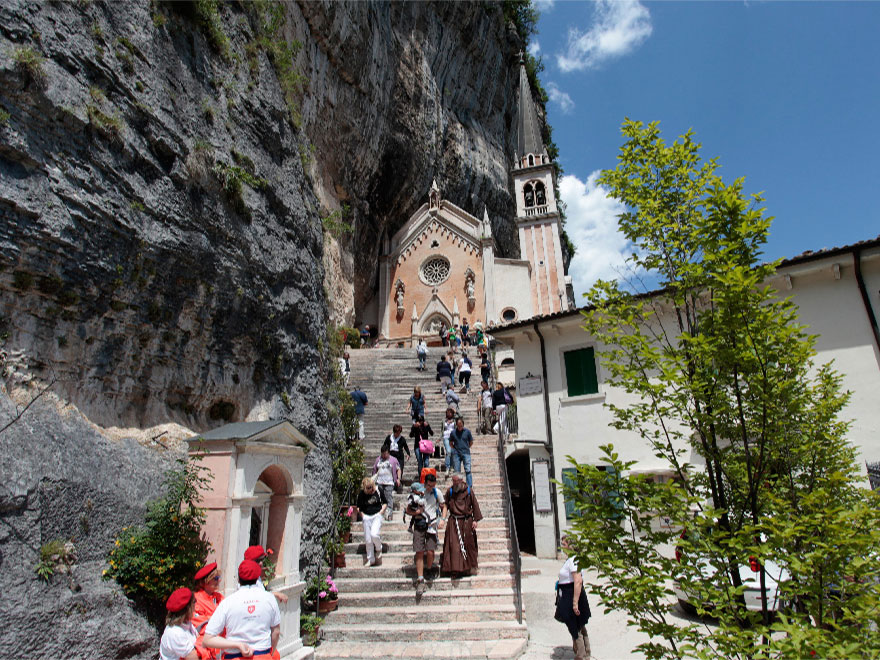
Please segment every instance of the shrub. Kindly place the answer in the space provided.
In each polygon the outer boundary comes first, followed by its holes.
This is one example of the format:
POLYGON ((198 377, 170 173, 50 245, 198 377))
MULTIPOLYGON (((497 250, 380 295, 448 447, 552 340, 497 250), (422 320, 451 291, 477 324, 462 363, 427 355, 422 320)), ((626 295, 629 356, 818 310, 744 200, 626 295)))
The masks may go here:
POLYGON ((353 225, 345 220, 350 216, 350 205, 344 204, 342 208, 322 216, 321 218, 323 229, 338 239, 341 235, 351 233, 353 229, 353 225))
POLYGON ((0 125, 3 125, 7 123, 11 117, 11 113, 6 110, 0 105, 0 125))
POLYGON ((17 68, 21 74, 30 80, 36 82, 41 83, 45 81, 45 72, 43 68, 44 59, 42 55, 32 47, 21 47, 14 51, 13 58, 17 68))
POLYGON ((310 646, 314 646, 317 641, 318 630, 323 622, 323 618, 315 614, 306 614, 302 613, 300 617, 300 631, 305 645, 310 646))
POLYGON ((231 54, 230 41, 223 28, 222 22, 219 12, 220 4, 218 0, 195 0, 194 9, 200 25, 206 31, 209 41, 225 60, 230 60, 231 54))
POLYGON ((174 589, 191 582, 193 574, 203 565, 211 548, 201 531, 205 521, 205 510, 199 506, 200 498, 199 490, 211 480, 205 473, 208 469, 201 465, 198 458, 178 460, 178 466, 166 473, 163 496, 149 503, 144 524, 122 529, 108 555, 109 567, 103 573, 104 579, 113 579, 121 586, 125 594, 147 609, 153 616, 159 616, 164 610, 164 601, 174 589))
POLYGON ((117 140, 121 137, 122 125, 122 121, 118 115, 108 115, 95 105, 87 105, 87 115, 92 126, 101 134, 113 141, 117 140))

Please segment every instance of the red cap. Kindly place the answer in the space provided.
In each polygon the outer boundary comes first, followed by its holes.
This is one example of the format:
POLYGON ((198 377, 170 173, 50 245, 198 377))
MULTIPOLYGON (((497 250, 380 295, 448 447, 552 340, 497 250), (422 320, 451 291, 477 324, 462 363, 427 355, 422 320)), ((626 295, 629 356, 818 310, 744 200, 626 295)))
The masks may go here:
POLYGON ((169 597, 166 602, 166 609, 172 613, 176 613, 185 609, 189 604, 193 595, 190 589, 183 587, 175 590, 169 597))
POLYGON ((246 560, 257 561, 261 559, 266 556, 266 552, 261 545, 255 545, 247 548, 244 554, 244 559, 246 560))
POLYGON ((195 574, 194 579, 196 580, 200 580, 206 577, 212 573, 217 567, 217 562, 211 562, 202 568, 195 574))
POLYGON ((238 575, 240 580, 249 581, 259 579, 262 573, 262 567, 254 561, 245 559, 247 560, 242 561, 238 569, 238 575))

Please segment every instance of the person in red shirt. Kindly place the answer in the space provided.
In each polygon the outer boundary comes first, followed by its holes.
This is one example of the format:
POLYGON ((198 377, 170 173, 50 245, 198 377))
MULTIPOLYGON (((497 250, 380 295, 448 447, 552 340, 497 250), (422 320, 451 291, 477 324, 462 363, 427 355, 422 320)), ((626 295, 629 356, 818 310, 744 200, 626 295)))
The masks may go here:
POLYGON ((198 636, 196 642, 196 650, 200 660, 219 660, 220 652, 215 649, 208 649, 203 646, 204 630, 205 626, 219 604, 224 599, 218 588, 221 576, 216 562, 211 562, 199 570, 194 576, 195 584, 195 608, 192 622, 196 629, 198 636))

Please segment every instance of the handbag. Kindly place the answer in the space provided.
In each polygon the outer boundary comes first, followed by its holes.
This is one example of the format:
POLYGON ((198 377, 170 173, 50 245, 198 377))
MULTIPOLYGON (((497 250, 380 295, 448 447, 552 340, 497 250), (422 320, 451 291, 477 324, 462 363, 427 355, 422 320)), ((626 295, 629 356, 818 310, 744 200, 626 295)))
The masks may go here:
POLYGON ((428 439, 421 439, 419 442, 419 451, 423 454, 432 455, 434 452, 434 445, 432 441, 428 439))

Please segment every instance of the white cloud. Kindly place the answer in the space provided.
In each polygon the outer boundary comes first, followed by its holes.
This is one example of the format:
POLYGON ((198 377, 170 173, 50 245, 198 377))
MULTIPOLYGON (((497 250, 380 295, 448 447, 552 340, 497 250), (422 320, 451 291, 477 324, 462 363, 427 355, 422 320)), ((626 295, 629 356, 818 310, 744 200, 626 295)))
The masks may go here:
POLYGON ((637 0, 596 0, 593 23, 587 32, 583 32, 576 28, 569 29, 567 48, 564 53, 557 55, 557 64, 563 72, 596 68, 607 60, 628 54, 642 43, 653 33, 649 10, 637 0))
POLYGON ((535 7, 540 11, 548 11, 552 9, 555 3, 555 0, 534 0, 535 7))
POLYGON ((569 114, 574 109, 575 104, 569 94, 560 90, 558 86, 553 82, 549 82, 547 85, 547 91, 551 102, 559 105, 561 110, 564 114, 569 114))
POLYGON ((539 42, 536 38, 528 45, 527 50, 529 54, 536 58, 538 57, 541 51, 541 47, 539 42))
POLYGON ((618 216, 626 209, 622 203, 607 196, 607 190, 596 183, 600 172, 597 170, 590 174, 585 183, 573 175, 562 175, 559 184, 561 197, 566 206, 566 231, 576 247, 576 253, 569 266, 569 274, 572 276, 577 306, 583 305, 582 296, 598 278, 611 279, 622 277, 625 259, 631 254, 631 246, 618 229, 618 216))

